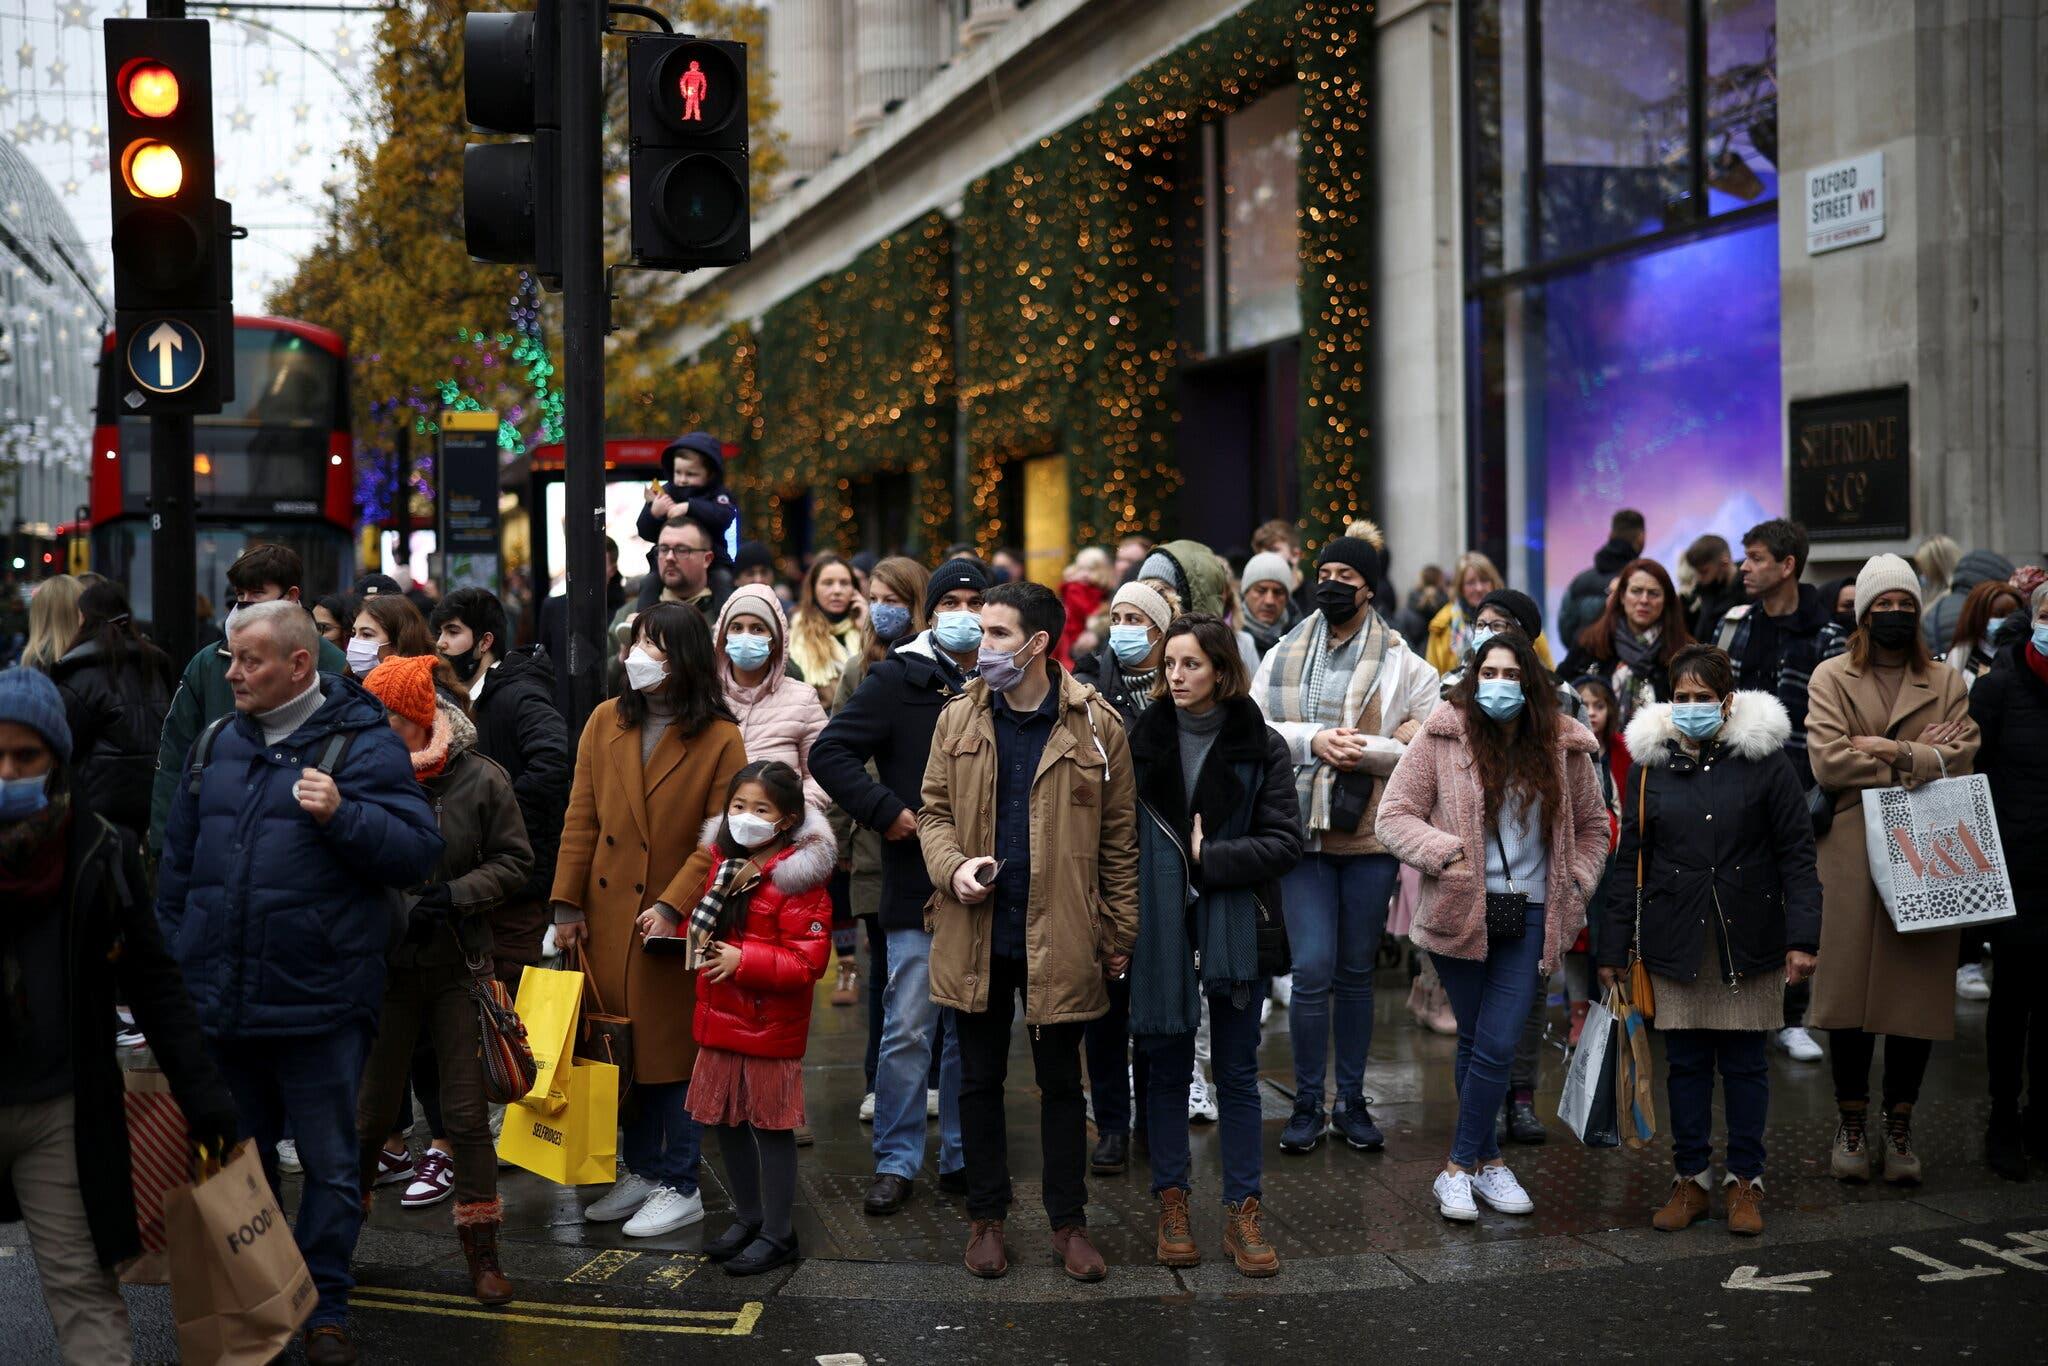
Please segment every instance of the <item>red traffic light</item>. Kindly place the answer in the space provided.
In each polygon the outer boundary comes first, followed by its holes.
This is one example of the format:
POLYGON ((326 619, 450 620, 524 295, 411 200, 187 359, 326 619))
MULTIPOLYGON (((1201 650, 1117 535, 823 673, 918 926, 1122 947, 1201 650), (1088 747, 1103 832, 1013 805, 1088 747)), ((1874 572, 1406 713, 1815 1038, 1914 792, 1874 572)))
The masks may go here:
POLYGON ((167 118, 177 111, 180 103, 181 90, 177 76, 169 67, 154 59, 137 59, 128 63, 120 73, 119 94, 128 111, 135 116, 154 119, 167 118))
POLYGON ((713 135, 723 132, 744 109, 745 81, 725 45, 703 40, 680 40, 666 43, 653 62, 649 92, 661 123, 675 133, 687 135, 713 135))

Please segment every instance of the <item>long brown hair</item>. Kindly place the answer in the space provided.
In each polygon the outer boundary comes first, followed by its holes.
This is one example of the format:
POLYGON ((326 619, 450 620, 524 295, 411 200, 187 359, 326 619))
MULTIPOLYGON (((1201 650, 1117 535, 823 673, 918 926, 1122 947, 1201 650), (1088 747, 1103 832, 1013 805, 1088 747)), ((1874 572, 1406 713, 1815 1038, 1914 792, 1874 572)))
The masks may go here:
POLYGON ((826 552, 817 556, 802 580, 797 605, 790 621, 790 634, 793 651, 808 659, 823 660, 837 656, 840 652, 834 625, 817 605, 817 585, 826 569, 836 566, 844 569, 853 585, 855 595, 859 596, 859 584, 851 565, 837 554, 826 552))
MULTIPOLYGON (((467 715, 472 715, 469 690, 436 647, 425 618, 409 599, 395 594, 376 594, 362 600, 355 615, 369 615, 384 632, 392 647, 392 657, 428 657, 434 659, 434 678, 437 689, 448 697, 467 715)), ((351 617, 347 634, 353 635, 355 622, 351 617)))
MULTIPOLYGON (((906 556, 891 556, 878 561, 869 572, 870 589, 879 581, 908 606, 911 621, 900 640, 908 640, 923 632, 927 625, 923 604, 931 572, 917 561, 906 556)), ((871 607, 862 634, 862 650, 848 662, 843 678, 852 681, 843 685, 848 691, 857 687, 868 666, 886 657, 891 646, 875 637, 871 607)))
POLYGON ((1993 605, 2000 596, 2011 596, 2018 604, 2017 610, 2023 613, 2027 610, 2026 597, 2007 581, 1985 581, 1971 589, 1960 612, 1955 632, 1950 643, 1950 649, 1973 647, 1985 637, 1993 605))
POLYGON ((1617 576, 1601 615, 1579 635, 1577 644, 1604 663, 1612 663, 1616 657, 1612 631, 1617 623, 1626 624, 1624 601, 1629 581, 1637 572, 1649 575, 1663 591, 1664 601, 1657 651, 1658 662, 1668 665, 1680 650, 1694 643, 1676 587, 1666 569, 1654 559, 1638 558, 1624 567, 1617 576))
POLYGON ((1559 708, 1555 691, 1529 640, 1517 631, 1501 631, 1488 639, 1447 699, 1463 713, 1467 742, 1482 787, 1486 824, 1496 821, 1504 797, 1514 789, 1535 802, 1546 823, 1563 810, 1563 791, 1555 755, 1560 727, 1559 708), (1526 703, 1521 713, 1507 723, 1495 722, 1475 701, 1484 658, 1503 648, 1514 654, 1526 703))

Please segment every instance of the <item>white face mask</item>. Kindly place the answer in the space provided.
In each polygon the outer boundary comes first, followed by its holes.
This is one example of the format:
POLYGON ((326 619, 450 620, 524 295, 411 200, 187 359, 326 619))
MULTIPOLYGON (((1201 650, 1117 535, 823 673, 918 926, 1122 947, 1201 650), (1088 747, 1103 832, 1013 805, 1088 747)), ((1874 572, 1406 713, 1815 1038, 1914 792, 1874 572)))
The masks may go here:
POLYGON ((668 676, 668 664, 664 661, 656 661, 643 647, 635 646, 624 661, 629 686, 636 692, 646 691, 661 684, 668 676))
POLYGON ((727 827, 734 841, 743 848, 756 849, 775 837, 778 832, 777 824, 750 813, 742 812, 727 816, 727 827))
POLYGON ((381 647, 374 642, 362 637, 351 637, 346 650, 347 662, 352 672, 359 678, 367 676, 379 663, 381 647))

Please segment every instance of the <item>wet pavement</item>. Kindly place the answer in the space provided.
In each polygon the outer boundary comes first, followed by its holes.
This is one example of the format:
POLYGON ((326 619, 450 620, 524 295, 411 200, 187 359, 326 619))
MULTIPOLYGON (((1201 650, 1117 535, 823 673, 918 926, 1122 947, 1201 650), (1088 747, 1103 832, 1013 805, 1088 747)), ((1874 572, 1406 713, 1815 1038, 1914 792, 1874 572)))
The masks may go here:
MULTIPOLYGON (((1675 1236, 1648 1227, 1671 1181, 1667 1127, 1649 1151, 1586 1150, 1554 1119, 1563 1051, 1546 1047, 1537 1107, 1551 1125, 1548 1144, 1504 1150, 1538 1209, 1526 1218, 1485 1212, 1476 1226, 1446 1224, 1429 1194, 1455 1119, 1451 1039, 1424 1032, 1407 1016, 1402 975, 1382 972, 1367 1089, 1387 1150, 1365 1155, 1328 1141, 1303 1158, 1277 1150, 1292 1084, 1285 1011, 1275 1010, 1262 1048, 1267 1232, 1284 1259, 1282 1275, 1260 1283, 1240 1278, 1222 1257, 1215 1126, 1193 1128, 1195 1234, 1209 1261, 1178 1273, 1152 1264, 1154 1206, 1142 1158, 1123 1176, 1089 1179, 1091 1229, 1112 1270, 1106 1283, 1078 1287, 1056 1270, 1038 1200, 1036 1105, 1021 1036, 1011 1064, 1011 1150, 1018 1201, 1008 1227, 1013 1270, 1002 1282, 975 1281, 958 1263, 967 1227, 962 1201, 939 1194, 930 1164, 903 1214, 872 1220, 859 1207, 872 1167, 868 1127, 858 1121, 865 1008, 832 1009, 821 988, 805 1079, 815 1146, 803 1151, 797 1227, 807 1260, 793 1270, 735 1283, 695 1254, 724 1227, 726 1200, 714 1146, 704 1164, 705 1222, 664 1238, 636 1240, 580 1216, 601 1189, 565 1190, 518 1171, 503 1172, 505 1263, 523 1298, 501 1312, 471 1301, 445 1208, 405 1212, 386 1189, 359 1246, 356 1327, 369 1361, 642 1362, 714 1350, 734 1360, 861 1363, 941 1361, 1246 1361, 1278 1344, 1332 1354, 1498 1349, 1542 1361, 1602 1352, 1676 1359, 1894 1360, 1929 1353, 1989 1360, 2048 1360, 2048 1166, 2030 1184, 2003 1183, 1983 1166, 1983 1005, 1960 1002, 1958 1041, 1938 1046, 1914 1126, 1928 1178, 1918 1189, 1841 1186, 1826 1171, 1835 1118, 1826 1063, 1800 1064, 1773 1050, 1764 1237, 1735 1241, 1716 1218, 1675 1236)), ((0 1311, 26 1332, 0 1358, 42 1361, 53 1353, 19 1226, 0 1230, 0 1311)), ((173 1339, 163 1290, 131 1290, 142 1359, 169 1359, 173 1339)))

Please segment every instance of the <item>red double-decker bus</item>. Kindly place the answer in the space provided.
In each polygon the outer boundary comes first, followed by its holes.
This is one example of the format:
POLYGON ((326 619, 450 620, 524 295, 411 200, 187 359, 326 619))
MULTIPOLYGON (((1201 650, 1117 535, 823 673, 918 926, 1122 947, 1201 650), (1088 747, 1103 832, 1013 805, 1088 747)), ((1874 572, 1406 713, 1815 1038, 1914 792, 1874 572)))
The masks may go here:
MULTIPOLYGON (((235 399, 219 412, 194 419, 197 556, 195 580, 217 623, 225 616, 226 569, 250 542, 263 540, 292 546, 304 559, 306 596, 347 586, 354 576, 354 477, 346 345, 339 333, 307 323, 271 317, 237 316, 234 329, 235 399)), ((121 415, 118 360, 111 331, 103 341, 89 484, 93 568, 123 583, 138 606, 150 602, 149 420, 121 415)))

